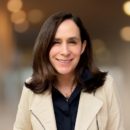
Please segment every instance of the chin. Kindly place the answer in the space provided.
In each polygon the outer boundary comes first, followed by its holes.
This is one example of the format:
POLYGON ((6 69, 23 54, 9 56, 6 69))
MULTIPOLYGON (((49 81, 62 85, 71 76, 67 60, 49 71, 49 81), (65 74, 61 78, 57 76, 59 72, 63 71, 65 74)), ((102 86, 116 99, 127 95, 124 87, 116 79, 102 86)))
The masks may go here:
POLYGON ((72 73, 72 71, 67 69, 61 69, 63 70, 58 70, 58 73, 62 75, 67 75, 71 73, 72 73))

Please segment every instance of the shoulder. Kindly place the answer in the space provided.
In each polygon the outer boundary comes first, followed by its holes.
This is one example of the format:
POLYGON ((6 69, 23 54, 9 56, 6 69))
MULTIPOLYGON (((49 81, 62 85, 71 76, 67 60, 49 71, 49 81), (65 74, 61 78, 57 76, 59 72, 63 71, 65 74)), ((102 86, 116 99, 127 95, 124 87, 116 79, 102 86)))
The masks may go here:
MULTIPOLYGON (((28 93, 33 93, 31 90, 24 85, 23 88, 23 93, 30 94, 28 93)), ((25 82, 28 83, 31 81, 32 77, 30 77, 26 79, 25 82)))
POLYGON ((107 75, 106 78, 105 84, 106 83, 112 83, 113 81, 113 77, 111 75, 107 75))
MULTIPOLYGON (((30 105, 32 103, 36 95, 35 93, 24 85, 23 88, 21 98, 22 100, 26 100, 30 105)), ((30 77, 26 79, 25 82, 28 83, 31 81, 32 77, 30 77)))
MULTIPOLYGON (((39 94, 34 93, 31 89, 27 88, 24 84, 22 94, 22 98, 26 99, 29 103, 31 105, 34 101, 36 99, 40 98, 45 94, 49 94, 50 90, 49 92, 49 89, 45 90, 43 93, 39 94)), ((32 77, 30 77, 26 79, 25 82, 27 83, 31 82, 32 77)))
POLYGON ((98 89, 97 90, 97 96, 96 94, 97 98, 98 98, 102 101, 103 101, 105 107, 105 103, 106 105, 106 107, 110 109, 111 107, 116 106, 112 104, 120 104, 120 100, 117 87, 116 87, 113 77, 109 75, 107 75, 106 78, 104 85, 103 85, 98 89))
POLYGON ((32 77, 28 77, 25 81, 27 83, 29 83, 31 81, 32 77))
POLYGON ((113 77, 109 75, 107 75, 106 78, 104 85, 103 85, 99 88, 97 90, 96 97, 103 102, 103 104, 102 108, 99 113, 100 113, 101 120, 104 121, 104 114, 109 120, 107 122, 107 129, 119 129, 117 130, 121 129, 123 130, 123 121, 122 116, 120 99, 116 85, 115 85, 113 77))
POLYGON ((113 100, 114 98, 119 97, 118 92, 118 90, 115 84, 113 77, 111 75, 107 75, 106 78, 106 79, 103 86, 100 87, 98 91, 101 95, 103 95, 107 98, 107 102, 108 100, 109 102, 113 100))
POLYGON ((98 93, 107 97, 109 97, 111 94, 111 92, 112 94, 114 90, 115 92, 115 85, 113 77, 111 75, 107 75, 106 78, 105 82, 104 83, 101 87, 97 89, 97 93, 98 93))
POLYGON ((113 77, 111 75, 107 75, 106 78, 106 79, 103 86, 102 85, 103 89, 104 89, 108 91, 110 89, 112 89, 114 81, 113 77))

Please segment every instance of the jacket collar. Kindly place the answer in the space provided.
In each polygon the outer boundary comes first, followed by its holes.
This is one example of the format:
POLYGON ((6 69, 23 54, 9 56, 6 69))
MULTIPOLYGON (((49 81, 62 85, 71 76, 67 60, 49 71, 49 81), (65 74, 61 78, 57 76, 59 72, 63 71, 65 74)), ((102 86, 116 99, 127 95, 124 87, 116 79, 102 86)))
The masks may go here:
POLYGON ((98 112, 101 108, 103 104, 103 102, 97 98, 90 94, 82 91, 80 97, 80 99, 78 109, 77 117, 76 119, 75 130, 85 130, 85 129, 87 130, 89 126, 93 120, 95 116, 96 116, 98 112))
MULTIPOLYGON (((75 130, 82 130, 87 129, 98 112, 101 108, 103 104, 103 102, 97 98, 93 96, 93 95, 86 92, 81 91, 80 99, 79 103, 77 116, 75 126, 75 130)), ((48 92, 50 91, 48 90, 47 90, 43 93, 45 94, 40 94, 36 95, 34 102, 30 108, 30 109, 40 121, 45 128, 47 130, 57 130, 56 126, 56 122, 54 112, 52 98, 52 94, 48 92)), ((92 78, 92 75, 87 71, 89 70, 85 70, 85 71, 82 75, 82 83, 84 80, 84 82, 92 78)), ((39 124, 40 126, 40 123, 39 124)))
POLYGON ((52 99, 52 94, 48 91, 50 90, 46 90, 43 94, 37 94, 33 103, 31 107, 30 108, 30 112, 31 110, 39 122, 42 122, 40 123, 39 124, 39 125, 43 125, 45 130, 57 130, 56 126, 56 122, 54 113, 52 99))
MULTIPOLYGON (((77 116, 75 126, 75 130, 83 130, 88 128, 91 123, 98 112, 101 108, 103 104, 103 102, 92 95, 88 93, 82 91, 80 97, 80 99, 79 103, 77 116)), ((47 91, 45 94, 41 95, 36 95, 35 101, 34 102, 30 109, 40 121, 45 128, 47 130, 57 130, 56 126, 56 122, 53 108, 52 97, 51 92, 50 94, 48 90, 47 91)), ((39 124, 40 126, 40 123, 39 124)))

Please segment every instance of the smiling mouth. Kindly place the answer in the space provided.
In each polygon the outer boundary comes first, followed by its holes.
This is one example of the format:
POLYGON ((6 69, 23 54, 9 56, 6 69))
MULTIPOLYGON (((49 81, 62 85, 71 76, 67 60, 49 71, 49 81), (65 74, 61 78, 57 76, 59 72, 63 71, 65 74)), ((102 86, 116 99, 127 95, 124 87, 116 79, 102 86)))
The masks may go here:
POLYGON ((60 62, 63 63, 67 63, 73 60, 74 59, 66 60, 62 60, 56 59, 60 62))

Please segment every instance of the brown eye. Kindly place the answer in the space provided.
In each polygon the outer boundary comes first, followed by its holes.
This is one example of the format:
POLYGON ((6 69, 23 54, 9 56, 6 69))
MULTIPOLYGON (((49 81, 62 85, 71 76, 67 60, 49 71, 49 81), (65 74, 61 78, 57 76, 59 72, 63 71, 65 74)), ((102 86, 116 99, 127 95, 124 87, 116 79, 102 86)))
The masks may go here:
POLYGON ((59 44, 61 42, 52 42, 55 44, 59 44))
POLYGON ((70 43, 75 44, 77 42, 73 41, 70 41, 70 43))

